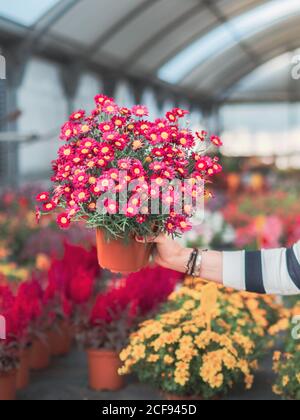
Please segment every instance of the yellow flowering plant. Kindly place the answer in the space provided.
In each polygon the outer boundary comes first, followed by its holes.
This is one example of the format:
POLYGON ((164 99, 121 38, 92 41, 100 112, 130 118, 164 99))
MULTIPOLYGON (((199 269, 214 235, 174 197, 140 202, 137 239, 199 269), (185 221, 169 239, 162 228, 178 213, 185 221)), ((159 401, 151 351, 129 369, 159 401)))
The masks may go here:
MULTIPOLYGON (((273 362, 273 369, 277 376, 275 384, 273 387, 273 392, 278 395, 287 400, 300 400, 300 345, 299 328, 294 322, 290 322, 291 328, 288 329, 288 338, 286 342, 284 353, 278 351, 274 353, 273 362)), ((291 321, 294 320, 300 316, 300 301, 291 312, 291 321)))
POLYGON ((273 387, 273 392, 278 395, 287 400, 300 400, 300 343, 296 348, 295 353, 288 353, 274 352, 274 360, 273 369, 277 375, 277 379, 275 384, 273 387))
POLYGON ((14 284, 16 288, 20 283, 21 283, 29 279, 30 274, 30 270, 26 268, 22 267, 19 267, 16 263, 12 262, 7 262, 5 263, 0 261, 0 279, 1 279, 0 283, 5 284, 9 283, 13 286, 14 284))
POLYGON ((138 331, 131 335, 128 347, 123 350, 120 355, 123 365, 119 373, 123 375, 135 373, 142 382, 150 383, 164 393, 174 394, 180 397, 200 397, 204 399, 210 399, 222 396, 239 383, 244 382, 246 389, 251 389, 254 378, 253 374, 258 365, 254 357, 255 343, 246 335, 242 333, 242 329, 246 322, 250 322, 250 328, 256 328, 255 322, 233 305, 223 300, 223 295, 218 291, 217 303, 210 308, 209 315, 203 310, 204 306, 203 294, 205 289, 203 286, 193 290, 186 287, 174 292, 167 303, 156 317, 143 323, 138 331))
MULTIPOLYGON (((245 292, 241 292, 221 286, 217 286, 219 291, 220 298, 219 302, 223 318, 227 323, 223 323, 227 330, 236 330, 251 339, 255 344, 255 349, 252 354, 255 359, 262 359, 273 345, 276 337, 282 330, 286 330, 288 326, 289 311, 287 311, 275 296, 261 295, 245 292)), ((207 282, 201 279, 193 279, 188 276, 185 280, 185 285, 200 290, 207 282)))

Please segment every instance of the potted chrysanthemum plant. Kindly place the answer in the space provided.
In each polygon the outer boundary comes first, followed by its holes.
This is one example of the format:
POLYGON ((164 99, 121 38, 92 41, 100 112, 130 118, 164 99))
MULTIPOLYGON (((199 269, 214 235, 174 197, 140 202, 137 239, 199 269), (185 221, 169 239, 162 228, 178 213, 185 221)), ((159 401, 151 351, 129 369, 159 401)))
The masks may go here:
POLYGON ((273 392, 285 400, 300 400, 300 337, 299 330, 300 302, 297 302, 294 308, 291 309, 290 314, 290 318, 286 321, 289 321, 284 326, 284 318, 281 330, 285 330, 287 334, 287 339, 284 348, 284 352, 275 351, 273 358, 273 369, 276 374, 276 381, 273 387, 273 392))
POLYGON ((72 222, 84 221, 88 227, 96 229, 99 261, 101 266, 115 272, 129 273, 138 271, 148 263, 152 246, 136 242, 135 237, 143 238, 164 233, 177 236, 191 229, 191 220, 198 202, 208 193, 204 186, 206 181, 222 170, 217 157, 209 156, 206 151, 211 145, 222 146, 222 141, 216 136, 208 137, 207 132, 193 133, 187 124, 181 124, 180 121, 188 112, 178 108, 168 112, 164 118, 153 121, 147 119, 149 112, 145 106, 135 106, 131 109, 118 106, 113 99, 103 95, 95 96, 96 107, 89 116, 82 110, 73 113, 62 128, 61 139, 66 143, 58 150, 58 157, 53 163, 52 191, 39 194, 37 199, 41 204, 37 212, 47 214, 57 209, 63 210, 58 214, 57 222, 61 228, 68 228, 72 222))
MULTIPOLYGON (((156 317, 143 323, 131 336, 129 344, 120 354, 123 365, 119 371, 120 375, 135 373, 141 382, 151 384, 160 391, 165 399, 172 400, 217 399, 223 396, 239 383, 244 382, 246 389, 251 389, 253 381, 253 373, 257 364, 253 357, 255 350, 255 343, 236 326, 238 322, 245 323, 250 318, 231 303, 224 304, 222 292, 206 294, 205 286, 198 290, 183 288, 175 292, 170 296, 169 301, 161 310, 156 317), (209 308, 205 299, 210 298, 215 293, 216 302, 209 308)), ((255 323, 249 322, 249 328, 255 328, 255 323)))

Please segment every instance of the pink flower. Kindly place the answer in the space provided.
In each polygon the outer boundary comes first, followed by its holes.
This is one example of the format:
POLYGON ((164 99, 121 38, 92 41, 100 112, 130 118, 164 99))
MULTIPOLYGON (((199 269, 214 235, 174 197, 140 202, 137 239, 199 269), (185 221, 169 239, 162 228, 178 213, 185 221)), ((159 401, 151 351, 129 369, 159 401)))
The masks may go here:
POLYGON ((80 110, 78 111, 77 111, 71 114, 70 118, 69 119, 73 121, 77 121, 83 119, 85 115, 85 111, 84 110, 80 110))
POLYGON ((220 138, 221 137, 219 137, 215 135, 212 135, 210 139, 213 144, 218 147, 220 147, 224 144, 223 143, 220 138))
POLYGON ((118 210, 118 207, 116 201, 108 199, 107 199, 104 204, 106 209, 109 214, 117 214, 118 210))
POLYGON ((79 203, 83 203, 88 201, 90 197, 90 194, 88 190, 84 189, 81 189, 74 191, 73 196, 74 196, 74 200, 79 203))
POLYGON ((62 126, 61 130, 60 139, 66 141, 70 140, 73 136, 74 138, 74 126, 72 123, 68 122, 67 122, 62 126))
POLYGON ((132 114, 136 116, 141 118, 145 116, 149 116, 149 111, 147 107, 142 105, 137 105, 132 108, 132 114))
POLYGON ((147 216, 145 215, 139 215, 135 217, 137 218, 136 219, 137 223, 142 224, 146 222, 147 218, 147 216))
POLYGON ((206 131, 202 130, 201 132, 196 132, 196 135, 201 142, 202 140, 202 142, 206 140, 208 133, 206 131))
POLYGON ((101 106, 107 101, 111 100, 113 99, 108 97, 108 96, 101 94, 97 95, 96 95, 94 99, 96 104, 97 105, 101 105, 101 106))
POLYGON ((56 209, 57 205, 54 201, 49 201, 51 202, 47 202, 43 204, 43 211, 48 212, 52 211, 56 209))
POLYGON ((98 127, 100 131, 102 131, 104 133, 110 132, 114 130, 114 128, 115 128, 113 123, 109 121, 105 121, 107 122, 100 123, 98 127))
POLYGON ((130 170, 131 166, 131 160, 128 158, 124 158, 126 159, 120 159, 118 162, 118 166, 120 170, 122 170, 126 171, 130 170))
POLYGON ((81 172, 74 176, 73 183, 75 185, 79 185, 83 186, 83 185, 87 184, 88 180, 88 176, 83 172, 81 172))
POLYGON ((166 117, 169 121, 173 123, 176 122, 177 122, 178 118, 177 114, 176 114, 171 111, 166 113, 166 117))
POLYGON ((109 100, 105 102, 102 108, 102 111, 107 114, 111 114, 112 115, 117 113, 118 111, 118 106, 113 101, 109 100))
POLYGON ((43 192, 39 194, 38 194, 36 198, 36 201, 41 202, 45 202, 49 200, 50 196, 51 195, 47 192, 43 192))
POLYGON ((127 204, 129 205, 124 206, 123 209, 123 213, 127 216, 125 217, 131 218, 135 217, 138 213, 139 211, 138 207, 136 207, 133 205, 127 204))
POLYGON ((59 228, 65 229, 69 228, 71 221, 70 223, 69 214, 67 213, 61 213, 57 218, 57 224, 61 227, 59 228))

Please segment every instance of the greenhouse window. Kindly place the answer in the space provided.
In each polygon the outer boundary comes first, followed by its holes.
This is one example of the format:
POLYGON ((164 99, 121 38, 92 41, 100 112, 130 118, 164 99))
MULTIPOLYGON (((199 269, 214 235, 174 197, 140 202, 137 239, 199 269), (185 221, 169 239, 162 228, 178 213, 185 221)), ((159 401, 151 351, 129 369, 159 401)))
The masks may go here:
POLYGON ((48 11, 54 6, 62 0, 15 0, 13 1, 2 1, 0 4, 0 17, 10 20, 22 25, 27 26, 31 26, 35 23, 48 11))
POLYGON ((300 0, 273 0, 268 2, 226 22, 191 44, 174 57, 159 69, 158 76, 161 80, 174 84, 179 83, 196 68, 211 57, 220 53, 236 45, 240 40, 244 40, 262 31, 291 16, 300 14, 300 0))

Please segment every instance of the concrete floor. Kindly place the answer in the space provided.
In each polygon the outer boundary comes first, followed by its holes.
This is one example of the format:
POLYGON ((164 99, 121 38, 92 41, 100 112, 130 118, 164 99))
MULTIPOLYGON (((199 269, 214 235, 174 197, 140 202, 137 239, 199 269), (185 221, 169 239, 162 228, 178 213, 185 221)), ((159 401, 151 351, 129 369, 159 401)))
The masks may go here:
MULTIPOLYGON (((19 393, 18 400, 119 400, 161 400, 159 393, 155 390, 148 386, 139 384, 134 378, 129 378, 127 387, 121 391, 116 393, 105 393, 94 392, 88 389, 87 382, 87 369, 85 353, 75 350, 67 357, 53 359, 52 363, 48 370, 32 374, 31 384, 26 390, 19 393)), ((255 385, 251 391, 237 390, 233 393, 226 400, 278 400, 271 390, 274 379, 271 368, 271 357, 266 359, 256 377, 255 385)))

